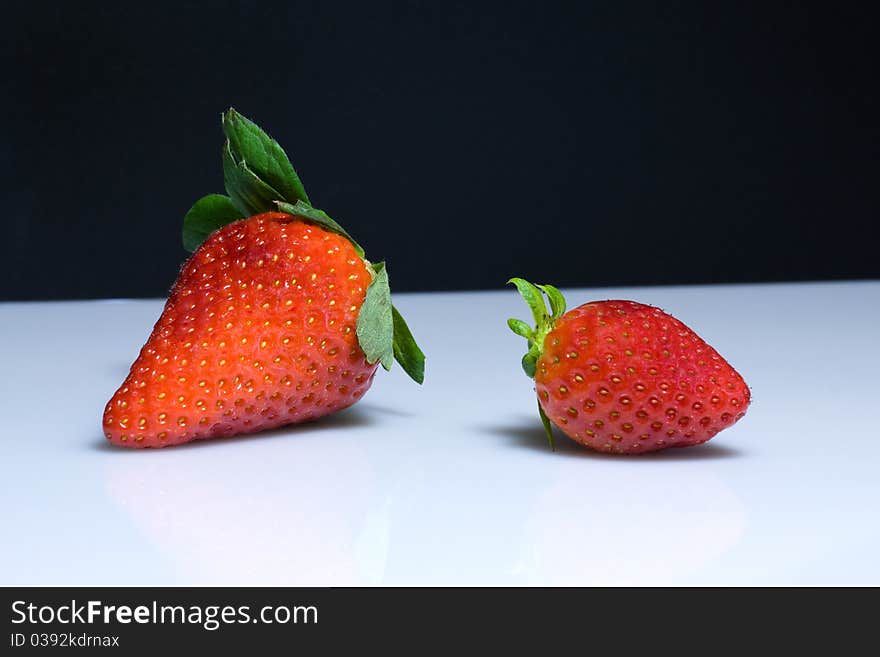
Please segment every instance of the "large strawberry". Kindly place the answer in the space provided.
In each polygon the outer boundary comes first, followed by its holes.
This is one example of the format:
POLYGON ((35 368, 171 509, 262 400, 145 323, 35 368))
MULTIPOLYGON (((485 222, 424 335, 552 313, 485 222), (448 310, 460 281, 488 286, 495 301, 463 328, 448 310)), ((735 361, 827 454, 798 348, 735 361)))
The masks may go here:
POLYGON ((224 182, 229 196, 209 195, 199 200, 184 218, 183 243, 193 254, 182 268, 159 319, 126 378, 106 407, 103 422, 105 436, 114 444, 130 447, 164 447, 194 440, 248 433, 324 416, 357 402, 370 386, 379 363, 388 370, 395 358, 418 383, 423 381, 424 357, 401 316, 392 305, 385 263, 370 264, 360 246, 330 217, 312 206, 297 175, 281 147, 254 124, 230 108, 221 121, 227 138, 223 153, 224 182))
POLYGON ((536 327, 514 318, 507 321, 513 331, 528 340, 529 349, 522 362, 526 374, 535 380, 539 411, 552 448, 553 442, 551 422, 577 442, 600 451, 627 454, 644 453, 670 447, 681 447, 702 444, 743 417, 750 402, 750 391, 740 374, 688 326, 657 308, 631 301, 614 300, 586 303, 568 312, 561 292, 549 285, 535 285, 515 277, 514 283, 532 311, 536 327), (551 311, 547 311, 542 293, 547 296, 551 311))

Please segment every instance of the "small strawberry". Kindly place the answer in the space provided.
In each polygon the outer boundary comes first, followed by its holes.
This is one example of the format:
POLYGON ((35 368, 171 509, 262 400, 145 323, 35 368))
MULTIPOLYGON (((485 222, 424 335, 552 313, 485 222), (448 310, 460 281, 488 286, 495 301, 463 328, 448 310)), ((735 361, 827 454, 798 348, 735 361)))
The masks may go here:
POLYGON ((331 218, 312 206, 284 151, 254 124, 230 109, 224 116, 224 178, 229 196, 209 195, 199 200, 184 218, 184 245, 194 253, 182 268, 159 319, 126 378, 106 407, 103 420, 105 436, 114 444, 130 447, 162 447, 196 440, 248 433, 317 418, 352 405, 368 391, 379 363, 388 370, 395 357, 414 381, 423 381, 424 358, 398 311, 392 306, 385 263, 371 264, 358 244, 331 218))
POLYGON ((536 324, 534 329, 521 320, 509 319, 509 328, 529 341, 529 350, 521 362, 527 375, 535 379, 539 411, 552 448, 553 444, 551 422, 576 442, 600 451, 624 454, 644 453, 670 447, 681 447, 702 444, 743 417, 750 402, 750 390, 740 375, 717 352, 680 321, 657 308, 631 301, 617 300, 589 302, 567 312, 563 295, 553 286, 532 284, 516 277, 509 282, 514 283, 532 311, 536 324), (542 291, 549 300, 551 311, 548 315, 542 291))

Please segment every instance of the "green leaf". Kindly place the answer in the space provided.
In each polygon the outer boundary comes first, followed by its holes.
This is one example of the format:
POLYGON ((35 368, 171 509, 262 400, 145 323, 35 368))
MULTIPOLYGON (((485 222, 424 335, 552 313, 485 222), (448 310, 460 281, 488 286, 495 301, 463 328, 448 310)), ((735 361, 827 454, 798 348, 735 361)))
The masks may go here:
POLYGON ((551 423, 549 419, 543 410, 539 401, 538 406, 539 414, 546 433, 551 450, 555 451, 555 448, 551 423))
POLYGON ((549 301, 552 315, 551 319, 556 320, 564 314, 566 309, 566 302, 564 297, 558 289, 551 285, 537 285, 537 287, 545 293, 549 301))
POLYGON ((546 306, 540 290, 534 285, 520 278, 512 278, 507 282, 514 284, 530 308, 537 326, 541 326, 547 322, 548 316, 546 306))
POLYGON ((365 300, 359 312, 356 330, 359 343, 366 356, 367 362, 372 364, 379 360, 386 371, 390 369, 394 358, 394 327, 388 275, 383 262, 372 265, 376 276, 367 289, 365 300))
POLYGON ((424 379, 425 356, 417 344, 404 319, 397 309, 392 304, 393 330, 393 347, 394 357, 408 375, 417 383, 422 384, 424 379))
POLYGON ((273 202, 279 211, 302 217, 344 237, 351 242, 359 256, 363 258, 365 254, 363 248, 335 221, 322 211, 315 208, 299 200, 296 204, 292 204, 282 201, 273 202))
POLYGON ((302 201, 309 203, 309 199, 299 177, 285 152, 277 142, 266 134, 260 127, 231 108, 222 117, 222 129, 229 142, 235 161, 244 161, 253 173, 268 185, 280 192, 279 200, 284 199, 291 202, 302 201))
POLYGON ((534 332, 532 328, 525 322, 521 320, 513 318, 507 320, 508 327, 516 334, 529 340, 532 339, 534 332))
POLYGON ((554 327, 556 322, 565 311, 566 307, 565 299, 559 290, 550 285, 535 285, 520 278, 512 278, 508 282, 515 285, 531 310, 535 323, 535 328, 529 327, 527 323, 517 319, 508 319, 508 325, 512 331, 528 340, 529 350, 522 360, 522 366, 527 375, 533 378, 535 373, 537 360, 541 357, 545 338, 554 327), (550 304, 551 312, 548 316, 544 297, 545 293, 550 304))
POLYGON ((263 181, 248 167, 245 161, 236 161, 227 140, 223 150, 223 171, 225 188, 235 206, 246 216, 252 215, 275 210, 274 202, 281 198, 281 194, 263 181))
POLYGON ((212 194, 203 197, 194 204, 184 217, 182 234, 184 248, 191 253, 213 232, 219 228, 242 218, 241 214, 229 197, 218 194, 212 194))

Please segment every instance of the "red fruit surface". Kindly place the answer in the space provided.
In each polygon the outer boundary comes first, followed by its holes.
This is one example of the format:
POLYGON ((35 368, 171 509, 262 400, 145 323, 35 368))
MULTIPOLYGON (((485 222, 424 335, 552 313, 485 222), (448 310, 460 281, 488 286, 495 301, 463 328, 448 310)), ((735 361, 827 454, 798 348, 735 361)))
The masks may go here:
POLYGON ((544 339, 542 354, 536 364, 535 381, 540 405, 550 420, 576 442, 600 451, 633 454, 703 443, 742 418, 750 402, 750 391, 743 379, 717 352, 683 323, 657 308, 630 301, 614 300, 583 304, 563 315, 544 339))
POLYGON ((266 213, 228 224, 211 235, 184 265, 150 337, 133 364, 130 373, 106 407, 103 422, 106 438, 114 444, 130 447, 162 447, 191 441, 258 431, 317 418, 350 406, 362 397, 371 384, 378 364, 368 364, 356 336, 357 317, 372 276, 347 239, 284 213, 266 213))

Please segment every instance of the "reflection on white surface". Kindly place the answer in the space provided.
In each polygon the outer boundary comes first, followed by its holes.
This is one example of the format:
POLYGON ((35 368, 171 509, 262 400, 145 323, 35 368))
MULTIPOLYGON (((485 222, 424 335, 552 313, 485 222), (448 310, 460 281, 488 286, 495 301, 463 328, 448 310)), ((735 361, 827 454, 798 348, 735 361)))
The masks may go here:
POLYGON ((175 454, 151 453, 145 458, 123 455, 106 464, 106 490, 148 542, 173 564, 183 579, 199 584, 319 586, 368 583, 381 575, 382 554, 375 549, 386 542, 380 515, 369 508, 375 498, 375 476, 362 448, 352 436, 360 416, 354 410, 332 421, 296 429, 216 445, 194 445, 175 454), (268 454, 260 442, 277 441, 268 454), (363 536, 369 536, 369 544, 365 546, 363 536), (331 442, 322 446, 322 438, 331 442))
POLYGON ((581 463, 567 463, 559 477, 530 510, 527 535, 534 537, 530 552, 524 553, 523 567, 533 583, 553 585, 667 585, 680 581, 714 562, 742 538, 748 520, 745 507, 731 490, 714 474, 710 462, 691 462, 673 478, 668 477, 668 463, 651 461, 631 463, 608 463, 601 467, 590 467, 588 474, 581 463))
POLYGON ((555 454, 546 447, 531 387, 519 368, 522 347, 503 322, 523 310, 515 292, 395 296, 428 357, 425 386, 415 386, 400 371, 380 372, 366 398, 351 409, 318 422, 256 436, 141 453, 113 448, 101 437, 101 412, 162 309, 162 302, 0 304, 0 360, 10 375, 4 379, 0 506, 0 584, 188 585, 199 584, 405 585, 618 584, 880 584, 880 446, 871 416, 878 390, 880 283, 855 283, 568 291, 569 301, 621 297, 656 304, 687 321, 741 371, 752 388, 753 402, 745 419, 704 446, 629 459, 594 455, 560 436, 555 454))
POLYGON ((534 458, 553 465, 540 476, 518 484, 482 460, 464 459, 451 471, 443 461, 415 453, 391 459, 380 477, 355 434, 367 424, 365 413, 354 409, 333 420, 216 446, 197 445, 175 453, 117 454, 106 465, 107 492, 146 540, 188 581, 201 584, 320 585, 424 583, 621 584, 673 582, 712 562, 742 536, 746 515, 742 503, 712 472, 711 463, 691 461, 675 480, 668 477, 669 462, 650 457, 627 463, 619 458, 584 456, 579 447, 564 444, 555 455, 536 442, 534 458), (263 440, 273 444, 271 469, 266 467, 263 440), (454 491, 439 489, 438 482, 454 483, 454 491))

